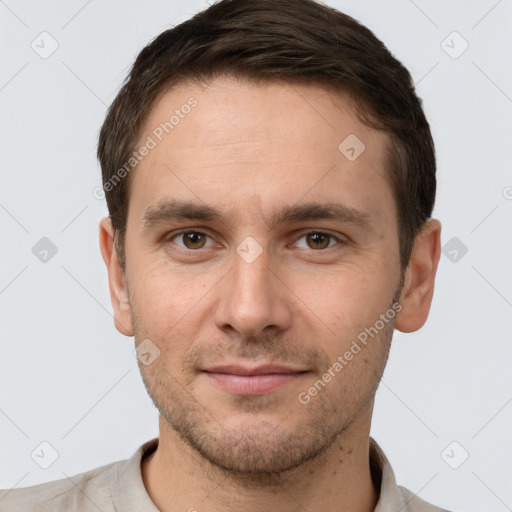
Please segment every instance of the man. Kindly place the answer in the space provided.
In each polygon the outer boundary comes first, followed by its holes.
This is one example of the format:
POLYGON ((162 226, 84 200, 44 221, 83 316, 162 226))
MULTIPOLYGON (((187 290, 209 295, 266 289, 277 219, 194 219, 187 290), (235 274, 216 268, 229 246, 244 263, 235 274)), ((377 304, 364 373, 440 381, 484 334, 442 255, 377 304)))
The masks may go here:
POLYGON ((109 110, 100 134, 98 152, 110 216, 100 222, 100 247, 107 268, 116 327, 122 334, 135 337, 140 369, 147 390, 160 413, 160 435, 139 448, 130 460, 110 464, 67 479, 4 493, 1 510, 199 511, 232 510, 339 511, 364 512, 441 511, 395 483, 393 472, 383 452, 369 435, 375 394, 386 363, 394 328, 407 333, 421 329, 428 316, 440 252, 440 222, 430 218, 435 200, 435 156, 432 136, 408 72, 370 31, 346 15, 310 0, 223 0, 161 35, 140 52, 127 80, 109 110))

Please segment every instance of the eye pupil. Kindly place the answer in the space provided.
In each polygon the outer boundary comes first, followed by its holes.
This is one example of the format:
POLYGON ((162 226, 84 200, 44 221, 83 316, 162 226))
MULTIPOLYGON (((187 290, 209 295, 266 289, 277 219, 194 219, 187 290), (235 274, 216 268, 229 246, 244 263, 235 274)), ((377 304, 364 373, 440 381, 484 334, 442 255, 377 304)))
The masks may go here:
POLYGON ((321 249, 325 248, 329 245, 329 241, 330 235, 325 234, 321 233, 311 233, 307 235, 309 241, 313 241, 312 242, 316 249, 320 248, 321 249), (320 247, 318 245, 319 243, 320 247))
POLYGON ((204 237, 201 233, 193 232, 189 232, 191 233, 186 233, 182 236, 184 236, 184 241, 185 245, 189 248, 201 248, 204 246, 204 237), (191 247, 189 243, 193 244, 192 245, 191 247), (197 245, 195 244, 199 244, 199 247, 197 245))

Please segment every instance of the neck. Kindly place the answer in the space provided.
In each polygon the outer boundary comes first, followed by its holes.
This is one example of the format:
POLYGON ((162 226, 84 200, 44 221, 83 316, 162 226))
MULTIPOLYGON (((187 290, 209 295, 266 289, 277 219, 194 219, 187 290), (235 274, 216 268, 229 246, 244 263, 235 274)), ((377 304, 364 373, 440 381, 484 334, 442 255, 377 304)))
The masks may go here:
POLYGON ((292 512, 321 510, 327 512, 345 510, 353 512, 372 512, 379 498, 372 481, 369 460, 369 432, 372 408, 364 413, 320 455, 295 468, 278 475, 268 475, 264 478, 231 473, 210 463, 182 440, 161 416, 159 444, 155 452, 143 460, 141 469, 143 480, 149 495, 161 512, 216 512, 227 511, 262 512, 280 510, 292 512))

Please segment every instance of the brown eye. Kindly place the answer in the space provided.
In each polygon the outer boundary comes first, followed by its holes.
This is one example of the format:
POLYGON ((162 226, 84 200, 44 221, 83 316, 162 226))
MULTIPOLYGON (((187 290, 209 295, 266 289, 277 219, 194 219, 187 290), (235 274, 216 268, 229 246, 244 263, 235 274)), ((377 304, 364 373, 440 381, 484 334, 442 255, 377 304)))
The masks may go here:
POLYGON ((323 249, 328 248, 331 237, 331 235, 324 233, 318 232, 318 233, 315 232, 305 235, 309 247, 313 249, 323 249))
POLYGON ((209 249, 213 249, 216 245, 211 236, 204 232, 193 229, 189 229, 187 230, 183 230, 165 238, 166 247, 177 254, 189 256, 198 256, 204 254, 205 251, 209 249))
POLYGON ((197 232, 185 232, 187 233, 182 233, 181 237, 184 244, 186 248, 191 249, 200 249, 204 247, 205 243, 206 237, 203 233, 197 232))

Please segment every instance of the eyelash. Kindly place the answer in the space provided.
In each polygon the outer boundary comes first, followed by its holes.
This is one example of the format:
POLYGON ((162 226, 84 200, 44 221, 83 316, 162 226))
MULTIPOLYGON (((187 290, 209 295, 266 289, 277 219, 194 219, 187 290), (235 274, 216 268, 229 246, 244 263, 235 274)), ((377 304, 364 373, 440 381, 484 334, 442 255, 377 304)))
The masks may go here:
MULTIPOLYGON (((209 248, 190 249, 181 247, 173 242, 174 239, 180 236, 190 233, 200 234, 205 236, 211 238, 208 234, 203 231, 188 228, 177 232, 172 233, 172 235, 165 238, 164 242, 166 243, 170 242, 174 244, 177 251, 185 253, 200 253, 203 249, 207 249, 209 248)), ((301 234, 297 241, 311 234, 319 234, 327 236, 339 243, 323 249, 308 249, 312 252, 320 253, 327 252, 331 249, 335 249, 337 246, 346 244, 346 242, 340 238, 328 232, 320 230, 311 230, 301 234)))

